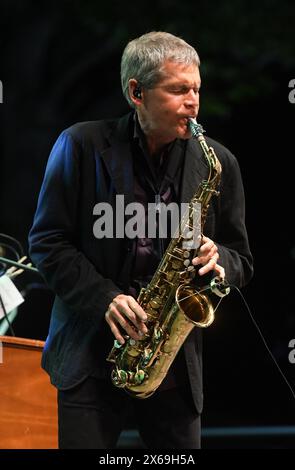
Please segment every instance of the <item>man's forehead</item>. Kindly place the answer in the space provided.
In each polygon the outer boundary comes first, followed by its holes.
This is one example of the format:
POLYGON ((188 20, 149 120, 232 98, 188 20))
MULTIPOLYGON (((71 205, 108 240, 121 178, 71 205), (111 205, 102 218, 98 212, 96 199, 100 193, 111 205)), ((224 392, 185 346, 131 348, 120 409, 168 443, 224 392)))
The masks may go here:
POLYGON ((169 61, 166 61, 161 68, 161 83, 166 82, 177 82, 181 81, 188 82, 194 82, 200 83, 201 79, 200 80, 200 75, 199 68, 197 64, 186 64, 169 61))

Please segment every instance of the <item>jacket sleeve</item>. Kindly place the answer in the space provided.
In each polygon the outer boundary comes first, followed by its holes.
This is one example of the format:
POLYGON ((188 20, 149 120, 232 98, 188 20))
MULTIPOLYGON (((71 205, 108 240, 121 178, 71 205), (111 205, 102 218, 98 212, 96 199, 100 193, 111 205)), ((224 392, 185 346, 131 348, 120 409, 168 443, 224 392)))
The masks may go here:
POLYGON ((238 163, 235 157, 231 154, 231 159, 223 169, 224 176, 221 183, 220 190, 220 202, 219 217, 215 242, 217 244, 220 257, 218 263, 224 267, 227 281, 232 284, 238 287, 242 287, 248 283, 253 275, 253 261, 249 246, 248 237, 245 225, 245 199, 242 179, 238 163))
POLYGON ((101 319, 112 299, 122 291, 111 280, 104 278, 95 268, 95 267, 77 247, 77 240, 79 200, 79 161, 81 157, 81 145, 76 142, 68 131, 64 131, 57 140, 50 154, 38 201, 37 209, 29 236, 29 252, 31 258, 43 276, 48 285, 60 299, 68 305, 72 310, 91 317, 95 320, 101 319))

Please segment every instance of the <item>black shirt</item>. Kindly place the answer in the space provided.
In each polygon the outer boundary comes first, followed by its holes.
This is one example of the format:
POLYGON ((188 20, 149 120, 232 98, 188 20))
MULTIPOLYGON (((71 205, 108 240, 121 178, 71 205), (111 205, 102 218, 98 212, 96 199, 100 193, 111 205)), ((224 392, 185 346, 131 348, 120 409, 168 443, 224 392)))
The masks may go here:
MULTIPOLYGON (((180 187, 185 148, 185 142, 177 139, 163 149, 159 155, 153 156, 149 154, 145 136, 141 129, 135 113, 134 118, 134 128, 132 144, 132 148, 134 172, 134 188, 135 202, 141 203, 145 209, 145 218, 142 222, 145 228, 145 236, 135 239, 133 247, 134 261, 131 276, 131 285, 137 283, 141 286, 145 285, 149 282, 165 252, 172 235, 168 230, 168 235, 165 239, 159 235, 159 228, 157 223, 156 238, 148 238, 148 204, 157 202, 161 202, 167 205, 173 202, 179 202, 180 187)), ((168 211, 168 229, 170 223, 169 217, 170 213, 168 211)))

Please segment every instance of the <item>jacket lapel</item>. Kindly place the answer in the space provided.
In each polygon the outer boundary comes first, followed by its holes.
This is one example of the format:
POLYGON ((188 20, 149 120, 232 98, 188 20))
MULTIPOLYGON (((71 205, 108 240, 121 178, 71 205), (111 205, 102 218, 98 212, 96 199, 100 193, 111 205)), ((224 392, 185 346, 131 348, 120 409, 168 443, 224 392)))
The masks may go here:
POLYGON ((134 186, 133 167, 129 136, 129 120, 131 117, 131 113, 118 120, 116 127, 111 132, 108 138, 109 140, 110 146, 102 151, 101 155, 107 168, 117 195, 124 195, 124 206, 134 201, 134 186))

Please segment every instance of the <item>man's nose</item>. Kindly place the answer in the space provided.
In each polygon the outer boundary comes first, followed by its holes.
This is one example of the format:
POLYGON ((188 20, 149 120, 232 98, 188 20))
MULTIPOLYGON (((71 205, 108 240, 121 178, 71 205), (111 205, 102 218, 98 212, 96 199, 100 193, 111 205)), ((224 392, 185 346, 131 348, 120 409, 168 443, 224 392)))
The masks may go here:
POLYGON ((199 104, 199 93, 192 89, 186 94, 184 103, 186 107, 190 107, 189 108, 198 106, 199 104))

